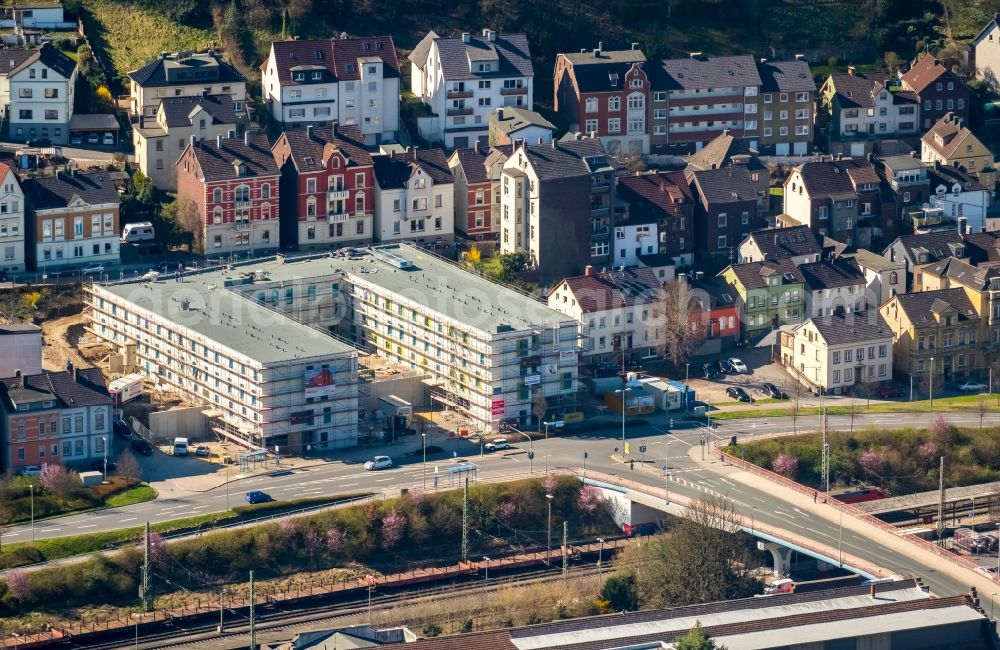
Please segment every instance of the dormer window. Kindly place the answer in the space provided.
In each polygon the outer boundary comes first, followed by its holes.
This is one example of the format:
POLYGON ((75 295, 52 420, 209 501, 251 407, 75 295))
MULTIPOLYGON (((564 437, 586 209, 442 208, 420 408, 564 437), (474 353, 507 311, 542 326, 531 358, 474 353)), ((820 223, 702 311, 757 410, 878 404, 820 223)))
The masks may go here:
POLYGON ((322 79, 322 72, 320 71, 316 71, 312 73, 312 79, 314 80, 318 80, 322 79))
POLYGON ((612 87, 617 87, 619 81, 619 77, 617 73, 609 73, 609 82, 612 87))
POLYGON ((478 66, 478 72, 490 72, 491 70, 491 65, 488 63, 479 63, 478 66))
POLYGON ((304 81, 305 77, 305 73, 298 72, 293 74, 293 80, 296 81, 304 81))
POLYGON ((631 82, 631 88, 641 88, 643 87, 643 83, 641 79, 632 79, 631 82))
POLYGON ((352 63, 347 63, 346 66, 346 72, 349 73, 354 73, 355 71, 355 65, 352 63))

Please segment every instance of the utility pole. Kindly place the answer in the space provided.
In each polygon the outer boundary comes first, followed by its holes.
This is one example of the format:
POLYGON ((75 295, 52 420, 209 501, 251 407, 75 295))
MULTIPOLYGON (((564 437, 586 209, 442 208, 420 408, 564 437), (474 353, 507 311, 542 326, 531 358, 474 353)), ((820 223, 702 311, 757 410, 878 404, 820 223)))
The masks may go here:
POLYGON ((945 493, 944 478, 945 456, 940 457, 939 478, 939 497, 938 510, 937 531, 938 543, 941 544, 943 539, 944 523, 944 515, 945 493))
POLYGON ((255 595, 253 571, 250 569, 249 576, 249 590, 250 594, 249 617, 250 650, 256 650, 257 645, 256 642, 255 615, 255 595))
POLYGON ((824 489, 825 492, 829 492, 829 471, 830 467, 829 448, 829 444, 824 441, 822 448, 822 474, 824 489))
POLYGON ((463 493, 462 527, 462 558, 463 562, 468 561, 468 501, 469 479, 466 475, 463 493))
POLYGON ((147 612, 151 611, 150 577, 151 573, 151 538, 151 529, 150 524, 147 520, 145 527, 144 550, 144 561, 142 569, 141 596, 143 611, 147 612))
POLYGON ((565 581, 568 571, 568 522, 564 519, 563 528, 562 559, 562 574, 565 581))

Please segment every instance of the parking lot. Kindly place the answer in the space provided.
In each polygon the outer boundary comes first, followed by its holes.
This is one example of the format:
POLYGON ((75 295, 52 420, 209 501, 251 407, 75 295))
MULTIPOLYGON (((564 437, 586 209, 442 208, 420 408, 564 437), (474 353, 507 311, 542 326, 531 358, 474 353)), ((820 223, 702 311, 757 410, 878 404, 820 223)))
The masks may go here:
POLYGON ((749 348, 737 348, 723 354, 710 357, 699 357, 691 360, 689 385, 695 390, 697 399, 707 403, 716 404, 738 403, 725 393, 730 386, 743 386, 755 400, 764 397, 756 390, 763 382, 771 382, 786 393, 791 392, 792 381, 779 363, 770 361, 770 348, 763 349, 749 348), (726 374, 710 380, 702 377, 701 364, 720 358, 737 357, 747 365, 748 374, 726 374))

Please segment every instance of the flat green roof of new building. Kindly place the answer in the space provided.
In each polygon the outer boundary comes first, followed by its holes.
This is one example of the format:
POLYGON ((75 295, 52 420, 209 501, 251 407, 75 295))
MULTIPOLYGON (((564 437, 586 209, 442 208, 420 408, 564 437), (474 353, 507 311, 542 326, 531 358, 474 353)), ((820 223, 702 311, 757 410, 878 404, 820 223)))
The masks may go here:
POLYGON ((133 303, 138 307, 176 323, 225 347, 265 365, 324 356, 350 355, 357 349, 317 329, 289 318, 227 288, 226 281, 241 277, 241 268, 233 271, 209 271, 182 276, 178 282, 171 274, 160 275, 158 280, 104 285, 102 288, 133 303))
POLYGON ((468 271, 419 247, 404 243, 360 249, 352 256, 317 256, 258 264, 248 268, 266 270, 270 282, 314 276, 319 277, 340 271, 354 276, 357 280, 377 285, 393 293, 401 295, 458 322, 483 331, 494 333, 513 330, 517 331, 575 322, 572 318, 551 308, 544 302, 468 271))

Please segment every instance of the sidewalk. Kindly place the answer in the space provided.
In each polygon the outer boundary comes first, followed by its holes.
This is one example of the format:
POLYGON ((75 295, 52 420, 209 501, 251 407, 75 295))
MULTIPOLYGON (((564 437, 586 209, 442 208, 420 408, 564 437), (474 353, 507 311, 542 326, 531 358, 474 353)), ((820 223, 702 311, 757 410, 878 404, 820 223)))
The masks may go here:
POLYGON ((857 518, 848 509, 841 515, 841 510, 824 502, 821 494, 819 501, 815 502, 808 495, 780 486, 765 478, 741 469, 721 460, 716 452, 702 461, 699 447, 691 447, 688 451, 689 458, 696 463, 728 479, 771 495, 800 510, 822 518, 835 525, 839 525, 886 548, 916 560, 933 571, 946 575, 962 584, 976 588, 980 597, 985 600, 998 589, 997 583, 986 576, 952 562, 911 542, 907 539, 857 518))

